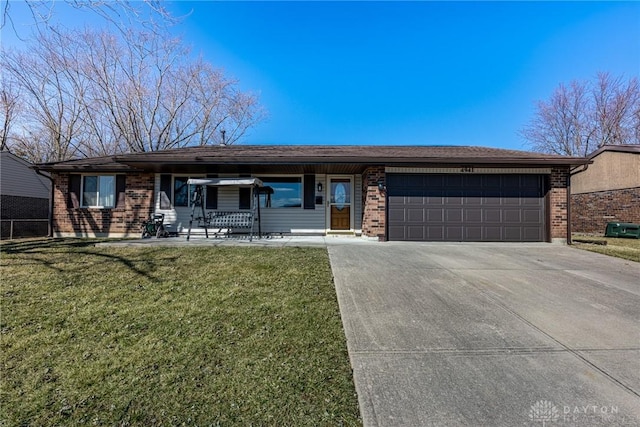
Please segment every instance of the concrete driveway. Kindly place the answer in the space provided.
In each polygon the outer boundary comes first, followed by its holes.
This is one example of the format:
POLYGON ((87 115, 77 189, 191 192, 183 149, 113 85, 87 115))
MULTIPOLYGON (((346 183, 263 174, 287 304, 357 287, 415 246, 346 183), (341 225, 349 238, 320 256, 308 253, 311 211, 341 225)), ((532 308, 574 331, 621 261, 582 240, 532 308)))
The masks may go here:
POLYGON ((467 425, 471 426, 560 425, 611 425, 640 426, 640 264, 560 246, 545 244, 463 244, 387 243, 371 245, 332 245, 329 241, 328 247, 360 405, 365 426, 467 425))

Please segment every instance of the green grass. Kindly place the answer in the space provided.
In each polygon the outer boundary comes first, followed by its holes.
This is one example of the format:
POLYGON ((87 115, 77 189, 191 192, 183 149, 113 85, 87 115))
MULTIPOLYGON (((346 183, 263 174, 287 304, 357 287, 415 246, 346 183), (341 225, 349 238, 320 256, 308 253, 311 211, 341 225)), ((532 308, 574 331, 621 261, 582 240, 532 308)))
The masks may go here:
POLYGON ((574 234, 573 238, 601 241, 606 241, 607 245, 601 245, 575 242, 575 247, 582 249, 607 255, 625 259, 637 262, 640 262, 640 239, 622 238, 615 238, 596 236, 574 234))
POLYGON ((262 249, 225 247, 127 248, 94 247, 91 240, 34 240, 1 244, 1 336, 0 425, 361 425, 347 351, 326 250, 311 248, 262 249))

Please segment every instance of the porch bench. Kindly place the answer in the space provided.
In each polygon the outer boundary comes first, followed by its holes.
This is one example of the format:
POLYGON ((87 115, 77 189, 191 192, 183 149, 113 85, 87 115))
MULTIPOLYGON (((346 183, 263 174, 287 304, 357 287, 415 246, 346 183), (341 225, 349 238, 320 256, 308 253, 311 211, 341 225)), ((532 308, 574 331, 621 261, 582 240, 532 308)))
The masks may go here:
POLYGON ((237 229, 248 230, 252 235, 254 222, 253 219, 253 213, 249 211, 209 211, 205 217, 198 218, 199 222, 199 226, 216 229, 218 230, 216 234, 221 234, 225 229, 225 234, 230 234, 232 230, 237 229))

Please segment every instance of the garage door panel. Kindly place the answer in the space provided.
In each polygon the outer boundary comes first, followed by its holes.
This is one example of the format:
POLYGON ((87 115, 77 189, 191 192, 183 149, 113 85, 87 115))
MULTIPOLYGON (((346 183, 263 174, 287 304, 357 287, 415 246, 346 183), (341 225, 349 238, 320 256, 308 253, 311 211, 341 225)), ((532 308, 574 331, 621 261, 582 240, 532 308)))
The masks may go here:
POLYGON ((445 233, 444 226, 426 226, 425 229, 425 240, 430 241, 441 241, 445 240, 445 233))
POLYGON ((425 211, 422 209, 414 209, 410 208, 406 210, 407 214, 406 221, 411 222, 409 223, 416 222, 417 222, 421 224, 425 222, 426 218, 425 217, 425 211))
POLYGON ((482 213, 482 209, 477 208, 473 208, 471 209, 466 209, 464 212, 464 219, 465 223, 482 223, 482 219, 483 217, 482 213))
POLYGON ((523 219, 525 223, 534 224, 541 223, 543 219, 542 217, 542 213, 540 210, 536 209, 525 209, 522 211, 523 217, 523 219))
POLYGON ((506 223, 511 223, 520 224, 522 221, 521 212, 522 214, 521 210, 517 209, 504 209, 503 214, 503 222, 506 223))
POLYGON ((407 240, 421 241, 426 239, 425 238, 424 228, 423 224, 418 226, 408 226, 407 229, 407 240))
POLYGON ((460 226, 463 220, 463 209, 446 208, 445 213, 445 220, 447 223, 460 224, 460 226))
POLYGON ((463 241, 464 232, 464 228, 461 226, 447 226, 445 227, 446 235, 445 240, 450 241, 463 241))
POLYGON ((456 192, 459 194, 454 194, 445 198, 445 204, 449 206, 453 205, 457 205, 459 206, 463 205, 464 201, 464 197, 462 197, 462 192, 456 192))
POLYGON ((483 234, 482 241, 501 241, 503 240, 502 235, 502 228, 497 226, 493 227, 489 226, 484 226, 483 229, 483 234))
POLYGON ((507 226, 503 227, 503 239, 504 241, 508 241, 517 242, 522 241, 522 231, 521 227, 515 226, 507 226))
POLYGON ((485 223, 501 223, 502 221, 502 210, 493 208, 486 208, 482 211, 484 212, 483 218, 485 223))
POLYGON ((423 206, 425 202, 424 197, 421 196, 423 195, 413 195, 409 197, 406 197, 405 204, 408 205, 412 205, 423 206))
POLYGON ((426 209, 427 216, 426 220, 431 223, 440 223, 444 222, 444 212, 445 212, 443 208, 435 209, 430 209, 426 209))
POLYGON ((540 228, 538 227, 523 227, 523 230, 522 241, 541 241, 543 240, 543 236, 540 228))
POLYGON ((482 206, 482 197, 470 197, 468 196, 464 198, 464 203, 462 203, 466 206, 482 206))
POLYGON ((388 216, 389 222, 390 224, 397 223, 401 223, 405 221, 405 214, 406 210, 405 209, 397 208, 390 208, 388 211, 388 216))
POLYGON ((465 240, 468 241, 482 241, 483 239, 483 227, 479 225, 475 226, 467 226, 464 228, 465 234, 465 240))
POLYGON ((497 196, 495 196, 485 195, 482 200, 482 204, 485 206, 501 206, 501 198, 499 193, 497 196))
POLYGON ((389 239, 394 240, 467 241, 540 241, 544 239, 545 220, 544 209, 544 179, 543 175, 457 174, 388 174, 387 179, 388 213, 389 219, 389 239))
POLYGON ((524 206, 538 207, 538 208, 543 206, 543 199, 542 199, 538 197, 531 197, 527 195, 528 196, 521 197, 521 205, 524 206))
POLYGON ((518 197, 503 197, 501 201, 501 205, 504 206, 516 206, 516 207, 521 205, 521 199, 518 197))

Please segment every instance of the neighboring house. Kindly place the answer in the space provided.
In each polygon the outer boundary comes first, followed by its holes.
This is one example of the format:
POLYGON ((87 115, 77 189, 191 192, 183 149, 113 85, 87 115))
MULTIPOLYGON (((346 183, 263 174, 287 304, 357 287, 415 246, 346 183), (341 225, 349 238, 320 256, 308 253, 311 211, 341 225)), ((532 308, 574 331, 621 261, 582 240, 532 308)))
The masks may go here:
POLYGON ((0 151, 0 217, 2 226, 0 234, 4 238, 10 235, 11 222, 13 222, 13 237, 46 236, 48 229, 49 205, 51 186, 50 180, 37 174, 30 163, 8 151, 0 151), (42 221, 23 221, 29 219, 36 219, 42 221))
MULTIPOLYGON (((570 169, 585 163, 586 159, 480 147, 442 146, 256 146, 235 145, 196 147, 77 160, 37 165, 40 169, 49 172, 55 180, 53 222, 55 235, 64 236, 119 236, 138 235, 141 221, 153 213, 164 213, 170 231, 186 233, 191 212, 190 190, 186 183, 189 178, 236 177, 257 177, 274 190, 272 194, 260 196, 262 231, 270 233, 306 233, 363 235, 385 240, 442 241, 566 241, 568 237, 568 179, 570 169)), ((243 211, 249 207, 249 194, 241 188, 221 188, 206 190, 206 210, 243 211)))
POLYGON ((607 145, 590 154, 589 159, 592 163, 577 168, 572 171, 571 182, 571 210, 572 230, 576 232, 595 233, 604 233, 607 222, 617 222, 640 223, 640 145, 607 145))

